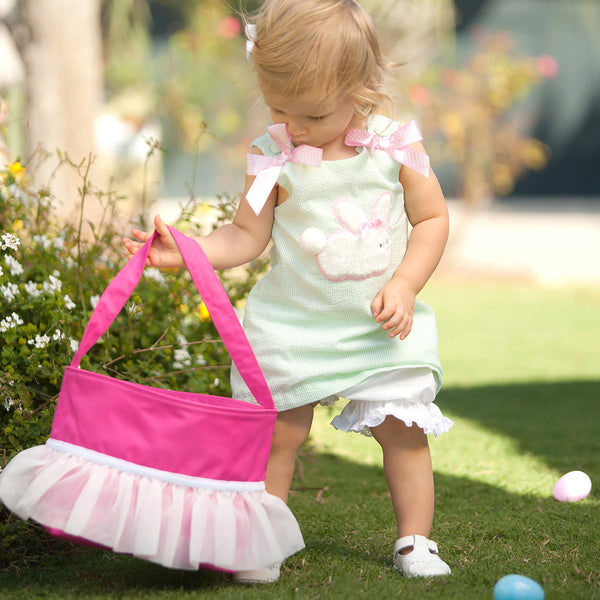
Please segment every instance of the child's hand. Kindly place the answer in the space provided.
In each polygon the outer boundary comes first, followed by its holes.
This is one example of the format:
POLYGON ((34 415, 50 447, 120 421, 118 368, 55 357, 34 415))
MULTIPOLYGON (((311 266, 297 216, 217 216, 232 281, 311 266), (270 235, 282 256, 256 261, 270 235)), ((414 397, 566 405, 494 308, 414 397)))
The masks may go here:
POLYGON ((416 295, 408 281, 399 277, 394 277, 389 283, 385 285, 372 302, 371 309, 377 323, 383 323, 382 328, 385 331, 389 331, 389 337, 392 338, 399 335, 402 340, 406 338, 410 332, 412 327, 416 295))
MULTIPOLYGON (((154 224, 158 235, 154 240, 148 254, 147 266, 162 268, 178 268, 184 266, 184 263, 181 254, 173 237, 159 215, 154 218, 154 224)), ((136 254, 143 244, 127 238, 124 238, 123 243, 131 255, 136 254)), ((133 228, 132 233, 134 237, 145 242, 152 237, 153 232, 145 232, 133 228)))

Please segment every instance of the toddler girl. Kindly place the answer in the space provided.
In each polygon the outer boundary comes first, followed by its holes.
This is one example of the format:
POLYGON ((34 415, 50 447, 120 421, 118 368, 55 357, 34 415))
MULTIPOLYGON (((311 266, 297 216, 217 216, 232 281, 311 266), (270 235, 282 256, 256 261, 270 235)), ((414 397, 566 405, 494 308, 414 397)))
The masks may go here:
MULTIPOLYGON (((434 508, 434 485, 427 434, 440 435, 453 425, 433 402, 441 383, 435 317, 430 307, 415 299, 441 259, 448 235, 448 216, 443 195, 420 143, 420 133, 414 123, 401 125, 377 113, 389 100, 382 87, 386 66, 370 17, 355 0, 266 0, 249 31, 248 51, 274 124, 252 144, 244 193, 233 222, 198 240, 215 270, 243 265, 259 256, 272 238, 271 269, 249 294, 243 324, 279 409, 266 477, 266 490, 287 501, 296 455, 309 434, 315 405, 343 398, 350 401, 332 423, 338 429, 371 434, 382 447, 384 469, 397 522, 397 539, 393 553, 394 566, 407 577, 447 575, 451 568, 439 557, 436 543, 429 540, 434 508)), ((149 264, 156 267, 183 267, 181 256, 162 219, 155 217, 157 236, 150 251, 149 264)), ((263 569, 235 574, 240 582, 269 582, 279 579, 280 565, 266 565, 263 569)), ((232 368, 233 397, 253 401, 239 374, 232 368)), ((141 244, 125 239, 126 248, 134 255, 141 244)), ((134 229, 134 236, 145 242, 152 234, 134 229)))

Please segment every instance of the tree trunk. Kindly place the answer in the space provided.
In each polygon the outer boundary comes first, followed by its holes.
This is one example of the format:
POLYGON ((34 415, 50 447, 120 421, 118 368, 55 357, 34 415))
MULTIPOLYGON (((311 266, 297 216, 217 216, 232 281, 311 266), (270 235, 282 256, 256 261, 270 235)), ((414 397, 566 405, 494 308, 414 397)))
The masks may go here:
MULTIPOLYGON (((23 53, 27 70, 27 147, 29 156, 41 146, 54 156, 41 165, 36 174, 37 185, 46 185, 57 164, 56 150, 67 154, 73 162, 79 163, 94 151, 94 123, 102 102, 103 84, 102 48, 100 12, 100 0, 24 0, 24 18, 29 30, 29 39, 23 53)), ((52 190, 60 202, 58 214, 69 219, 74 218, 79 198, 77 187, 82 185, 74 169, 61 168, 51 183, 52 190)))

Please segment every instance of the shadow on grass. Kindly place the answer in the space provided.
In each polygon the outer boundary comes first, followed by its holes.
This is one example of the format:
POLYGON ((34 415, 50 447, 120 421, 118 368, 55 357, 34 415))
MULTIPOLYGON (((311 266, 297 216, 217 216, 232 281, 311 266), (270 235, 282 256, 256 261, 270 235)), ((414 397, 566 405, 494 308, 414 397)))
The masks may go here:
POLYGON ((525 384, 497 385, 478 387, 443 389, 437 401, 443 411, 474 421, 489 430, 513 438, 523 452, 535 455, 560 472, 566 472, 577 469, 586 472, 596 483, 591 495, 600 499, 600 381, 566 381, 562 382, 537 382, 525 384))
MULTIPOLYGON (((0 563, 0 596, 4 600, 53 599, 144 599, 291 598, 401 597, 412 600, 435 594, 445 600, 490 598, 496 580, 509 573, 521 573, 540 581, 548 597, 589 600, 600 597, 600 570, 597 557, 597 541, 600 537, 600 512, 595 498, 572 504, 514 493, 472 479, 436 473, 436 515, 432 537, 438 541, 444 559, 453 567, 453 577, 428 580, 406 580, 393 571, 390 558, 396 532, 389 495, 381 467, 362 464, 328 453, 308 452, 304 459, 304 477, 294 481, 290 502, 303 530, 307 548, 286 561, 281 581, 268 587, 237 587, 228 575, 211 571, 187 572, 170 570, 133 558, 51 540, 44 532, 30 525, 24 533, 22 560, 0 563)), ((439 403, 449 413, 476 421, 489 430, 512 437, 524 452, 532 453, 562 472, 576 467, 588 472, 594 481, 600 480, 599 444, 596 438, 599 382, 566 382, 445 389, 439 403)))
MULTIPOLYGON (((445 475, 436 475, 436 518, 433 535, 440 545, 442 556, 453 568, 453 577, 430 580, 406 580, 394 572, 391 563, 391 553, 395 536, 393 515, 381 467, 360 464, 331 454, 313 454, 306 459, 304 480, 295 482, 290 504, 302 527, 307 548, 286 561, 281 581, 268 587, 241 587, 233 584, 229 575, 209 571, 189 572, 170 570, 133 558, 76 546, 60 541, 48 542, 48 555, 0 572, 0 596, 3 600, 41 598, 68 600, 103 598, 137 599, 230 598, 340 598, 357 597, 382 598, 400 594, 407 600, 421 600, 427 592, 443 598, 477 599, 491 597, 494 584, 503 575, 516 572, 532 577, 542 584, 548 597, 579 599, 600 597, 600 579, 597 560, 597 541, 600 530, 600 516, 596 503, 561 504, 551 498, 541 499, 513 494, 476 481, 445 475)), ((46 536, 42 531, 31 528, 29 535, 46 536)))
POLYGON ((490 599, 495 581, 507 574, 520 572, 542 583, 548 598, 600 598, 600 571, 597 558, 597 540, 600 535, 600 514, 597 503, 591 500, 578 503, 559 503, 551 497, 541 498, 513 493, 479 481, 436 473, 436 514, 432 536, 439 544, 442 556, 453 568, 452 578, 420 581, 399 579, 391 567, 391 556, 395 535, 395 525, 389 497, 381 468, 356 463, 332 454, 317 454, 306 461, 306 479, 292 497, 291 505, 301 524, 308 549, 287 562, 286 567, 294 573, 296 565, 322 583, 328 581, 326 573, 343 578, 339 585, 352 579, 355 592, 369 592, 371 598, 389 597, 394 585, 403 598, 422 599, 425 591, 438 591, 441 598, 490 599))

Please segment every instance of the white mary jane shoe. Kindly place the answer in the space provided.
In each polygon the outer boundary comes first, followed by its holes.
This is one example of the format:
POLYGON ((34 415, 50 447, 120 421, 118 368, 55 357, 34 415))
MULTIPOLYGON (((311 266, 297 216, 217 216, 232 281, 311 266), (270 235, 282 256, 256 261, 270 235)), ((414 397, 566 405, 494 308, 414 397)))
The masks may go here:
POLYGON ((400 538, 395 542, 393 559, 395 568, 408 578, 417 577, 428 577, 448 575, 451 574, 451 569, 439 556, 437 543, 421 535, 410 535, 400 538), (411 546, 413 550, 407 554, 400 553, 411 546))
POLYGON ((281 562, 268 566, 256 569, 239 571, 235 572, 233 576, 234 582, 242 584, 258 584, 273 583, 279 580, 280 574, 280 570, 281 562))

